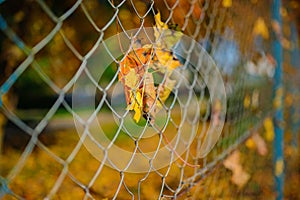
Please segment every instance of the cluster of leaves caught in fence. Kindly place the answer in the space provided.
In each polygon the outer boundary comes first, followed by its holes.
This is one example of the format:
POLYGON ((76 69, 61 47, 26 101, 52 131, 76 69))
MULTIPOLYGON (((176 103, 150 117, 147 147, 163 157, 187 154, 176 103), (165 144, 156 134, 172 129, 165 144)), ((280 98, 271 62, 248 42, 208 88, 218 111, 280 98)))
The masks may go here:
POLYGON ((168 26, 161 21, 160 12, 155 17, 156 23, 154 29, 155 38, 156 38, 155 46, 147 44, 130 52, 123 60, 120 65, 119 79, 123 85, 127 104, 129 110, 135 110, 134 120, 138 123, 142 115, 147 119, 149 117, 153 124, 156 114, 163 108, 162 104, 166 101, 172 90, 175 85, 176 81, 171 79, 171 75, 173 70, 181 65, 180 61, 176 59, 174 55, 170 51, 170 47, 174 46, 178 41, 182 33, 174 31, 172 34, 167 34, 173 30, 168 30, 168 26), (156 87, 154 82, 153 73, 160 73, 165 77, 162 82, 156 87))

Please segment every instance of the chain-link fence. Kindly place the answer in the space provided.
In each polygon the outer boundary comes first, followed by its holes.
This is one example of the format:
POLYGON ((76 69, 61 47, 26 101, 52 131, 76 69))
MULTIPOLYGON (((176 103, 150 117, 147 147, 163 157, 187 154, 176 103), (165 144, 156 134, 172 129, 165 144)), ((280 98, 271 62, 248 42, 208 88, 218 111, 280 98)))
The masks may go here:
POLYGON ((205 199, 270 199, 281 195, 272 177, 286 172, 285 196, 290 199, 300 198, 297 188, 299 184, 299 144, 299 64, 297 11, 300 5, 297 1, 284 1, 281 8, 282 26, 272 19, 272 1, 192 0, 174 0, 152 1, 145 0, 45 1, 40 0, 10 1, 0 1, 1 56, 0 103, 0 198, 9 199, 205 199), (281 107, 281 102, 284 106, 284 123, 279 123, 285 129, 284 152, 289 162, 273 162, 276 149, 281 149, 273 141, 276 136, 272 118, 281 107), (284 90, 276 88, 278 60, 271 52, 276 38, 284 48, 282 71, 284 90))

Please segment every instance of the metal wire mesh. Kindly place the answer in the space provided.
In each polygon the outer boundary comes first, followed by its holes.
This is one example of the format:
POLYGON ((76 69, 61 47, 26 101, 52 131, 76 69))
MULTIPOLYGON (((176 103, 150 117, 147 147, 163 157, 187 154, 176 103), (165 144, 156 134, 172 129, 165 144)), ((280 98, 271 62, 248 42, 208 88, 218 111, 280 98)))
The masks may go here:
MULTIPOLYGON (((216 0, 182 1, 184 0, 142 1, 47 1, 38 0, 21 2, 13 1, 0 1, 1 55, 0 106, 1 136, 4 141, 1 162, 0 197, 6 199, 57 199, 61 198, 106 199, 135 199, 218 198, 227 197, 215 185, 222 179, 229 181, 222 164, 223 160, 242 144, 261 127, 264 119, 272 115, 272 77, 263 72, 255 76, 249 72, 250 61, 257 63, 267 58, 270 42, 270 38, 261 40, 253 30, 258 15, 266 22, 266 26, 271 29, 269 1, 262 2, 228 1, 216 0), (150 136, 142 139, 150 128, 149 115, 144 125, 132 125, 132 118, 125 105, 121 105, 121 114, 114 105, 121 100, 115 97, 118 92, 118 77, 121 59, 113 54, 120 41, 107 42, 111 36, 133 29, 140 31, 155 24, 154 17, 159 10, 163 20, 169 27, 173 26, 202 45, 207 54, 200 50, 194 54, 201 60, 195 67, 188 64, 188 60, 183 62, 183 67, 178 70, 178 74, 186 74, 188 80, 177 87, 162 109, 165 114, 162 127, 151 127, 150 136), (202 74, 197 73, 200 67, 204 68, 206 56, 211 56, 221 72, 225 86, 227 98, 227 110, 224 128, 213 149, 206 156, 199 156, 205 139, 212 142, 213 138, 207 139, 207 131, 214 120, 213 115, 214 110, 205 80, 210 75, 209 64, 202 74), (96 92, 94 112, 87 112, 84 104, 80 110, 72 108, 72 93, 82 75, 86 76, 96 92), (113 144, 131 153, 132 157, 142 153, 148 168, 142 173, 130 173, 125 170, 135 161, 129 160, 123 169, 108 154, 113 144), (90 67, 95 60, 106 56, 98 49, 101 44, 112 61, 101 77, 98 81, 90 67), (153 158, 144 153, 150 151, 158 152, 161 147, 166 147, 169 156, 164 167, 156 170, 153 158), (96 129, 92 124, 94 120, 98 122, 110 140, 107 144, 102 142, 96 129), (176 150, 178 144, 186 145, 186 149, 180 156, 176 150), (86 145, 87 140, 92 147, 97 149, 96 157, 86 145), (194 93, 199 107, 195 106, 190 97, 194 93), (177 138, 176 142, 170 145, 169 139, 177 138)), ((137 38, 133 35, 126 34, 123 39, 130 41, 124 50, 125 59, 137 38)), ((188 46, 184 49, 190 56, 193 48, 188 46)), ((126 158, 116 154, 118 160, 122 161, 126 158)), ((298 71, 290 76, 297 79, 298 71)), ((247 152, 243 146, 240 151, 247 152)), ((243 194, 238 192, 235 197, 243 194)))

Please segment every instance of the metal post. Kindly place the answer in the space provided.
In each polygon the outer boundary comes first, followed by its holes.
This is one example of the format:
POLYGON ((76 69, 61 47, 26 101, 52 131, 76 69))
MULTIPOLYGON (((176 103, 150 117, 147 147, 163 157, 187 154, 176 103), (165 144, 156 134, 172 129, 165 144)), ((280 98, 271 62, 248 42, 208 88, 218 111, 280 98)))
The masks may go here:
MULTIPOLYGON (((299 104, 298 99, 299 92, 297 87, 299 82, 300 81, 296 80, 292 81, 296 83, 292 83, 297 85, 292 85, 292 91, 294 96, 293 101, 291 117, 292 115, 292 132, 293 136, 292 141, 292 146, 297 149, 298 147, 298 141, 299 133, 298 135, 299 125, 299 112, 298 108, 299 104)), ((299 71, 300 63, 298 42, 298 36, 296 24, 294 21, 292 24, 291 22, 291 41, 293 45, 293 47, 291 53, 291 65, 295 68, 298 73, 299 71)), ((299 79, 298 75, 295 79, 299 79)))
POLYGON ((279 200, 283 199, 284 177, 284 160, 283 145, 284 138, 283 115, 283 95, 282 72, 282 62, 283 52, 281 43, 282 33, 281 29, 282 25, 282 20, 280 12, 281 4, 281 0, 273 0, 272 7, 272 14, 273 36, 272 50, 273 56, 276 61, 276 66, 274 78, 273 99, 273 105, 275 113, 273 118, 275 135, 273 144, 274 158, 274 169, 275 185, 277 193, 276 199, 279 200))

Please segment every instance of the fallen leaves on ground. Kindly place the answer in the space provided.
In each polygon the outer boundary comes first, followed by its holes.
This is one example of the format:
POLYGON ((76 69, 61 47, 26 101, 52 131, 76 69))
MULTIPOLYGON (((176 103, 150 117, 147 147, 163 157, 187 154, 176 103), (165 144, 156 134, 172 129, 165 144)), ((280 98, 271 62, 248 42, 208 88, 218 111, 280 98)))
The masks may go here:
POLYGON ((256 133, 253 133, 251 137, 246 141, 246 146, 251 149, 256 149, 259 155, 263 156, 267 155, 268 151, 266 142, 265 142, 264 138, 261 137, 259 133, 255 132, 256 133))
POLYGON ((250 176, 243 168, 243 167, 240 162, 240 152, 237 150, 236 150, 224 160, 223 164, 227 169, 231 170, 233 174, 232 173, 231 181, 240 188, 241 188, 249 181, 250 177, 250 176))

